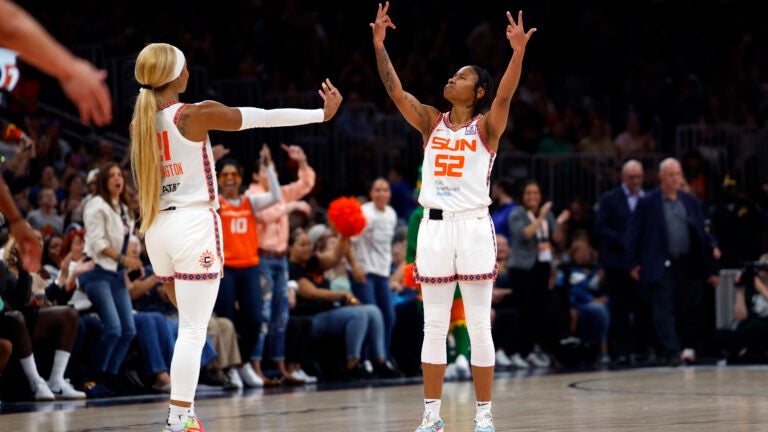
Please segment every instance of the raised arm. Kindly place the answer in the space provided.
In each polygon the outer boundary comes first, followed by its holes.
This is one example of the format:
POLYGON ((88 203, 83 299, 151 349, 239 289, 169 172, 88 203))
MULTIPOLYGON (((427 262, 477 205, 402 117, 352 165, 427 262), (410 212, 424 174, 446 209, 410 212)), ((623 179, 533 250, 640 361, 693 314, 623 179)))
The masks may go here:
POLYGON ((489 112, 485 118, 487 134, 490 146, 495 150, 499 140, 506 128, 512 98, 519 84, 522 68, 522 63, 527 43, 536 28, 532 28, 525 32, 523 25, 523 11, 519 11, 517 24, 508 10, 506 13, 509 23, 506 29, 506 36, 513 50, 513 54, 501 79, 494 99, 491 105, 489 112))
POLYGON ((383 7, 379 2, 376 21, 370 24, 373 35, 373 44, 375 52, 378 72, 388 94, 408 123, 421 132, 425 139, 429 134, 430 128, 439 114, 438 110, 431 106, 420 103, 414 96, 404 90, 385 48, 384 43, 387 27, 396 28, 387 14, 389 7, 388 0, 383 7))
POLYGON ((328 78, 321 85, 319 94, 324 101, 324 107, 320 109, 306 109, 290 108, 264 109, 252 107, 230 107, 215 101, 206 101, 189 106, 183 111, 178 125, 179 129, 185 137, 193 141, 203 141, 210 130, 229 131, 235 131, 256 128, 295 126, 328 121, 336 114, 343 98, 340 92, 332 84, 328 78))

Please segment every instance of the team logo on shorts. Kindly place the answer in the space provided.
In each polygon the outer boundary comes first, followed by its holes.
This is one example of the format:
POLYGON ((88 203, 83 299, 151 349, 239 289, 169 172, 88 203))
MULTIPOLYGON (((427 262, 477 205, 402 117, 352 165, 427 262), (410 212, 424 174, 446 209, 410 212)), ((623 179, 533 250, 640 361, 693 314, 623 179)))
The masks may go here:
POLYGON ((199 262, 201 266, 202 267, 206 269, 211 268, 215 260, 214 255, 208 250, 204 251, 199 258, 199 262))

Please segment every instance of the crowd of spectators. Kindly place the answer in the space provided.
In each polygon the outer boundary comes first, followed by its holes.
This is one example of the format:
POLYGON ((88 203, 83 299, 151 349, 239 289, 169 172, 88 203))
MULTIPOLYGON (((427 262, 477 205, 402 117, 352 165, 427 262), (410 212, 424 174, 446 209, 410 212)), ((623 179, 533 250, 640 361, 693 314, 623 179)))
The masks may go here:
MULTIPOLYGON (((19 207, 44 242, 44 269, 29 275, 15 258, 12 240, 3 239, 4 280, 0 282, 0 397, 7 399, 81 398, 169 390, 169 368, 177 320, 173 306, 154 276, 140 239, 132 237, 125 258, 141 263, 101 275, 124 303, 103 304, 93 288, 95 261, 87 259, 88 238, 96 228, 85 210, 95 196, 110 197, 106 172, 122 179, 120 192, 126 217, 114 221, 131 229, 127 214, 137 214, 136 190, 125 160, 116 157, 110 141, 78 142, 63 138, 61 119, 40 115, 36 105, 58 91, 24 64, 15 93, 7 95, 0 117, 16 124, 30 136, 30 146, 2 145, 3 173, 19 207)), ((589 154, 622 160, 647 153, 673 150, 675 126, 682 124, 764 126, 768 116, 768 80, 762 68, 765 38, 753 21, 760 15, 744 2, 634 2, 625 5, 632 13, 619 13, 609 1, 588 6, 540 4, 523 5, 527 21, 536 25, 543 49, 532 50, 499 152, 558 155, 589 154)), ((349 190, 368 203, 366 212, 381 223, 356 248, 328 227, 323 207, 311 186, 281 205, 291 236, 285 242, 287 258, 292 282, 271 280, 251 317, 259 331, 252 335, 239 314, 222 314, 212 321, 201 364, 201 383, 229 389, 285 383, 304 385, 320 378, 397 377, 403 371, 412 375, 420 328, 401 324, 419 322, 415 288, 402 285, 404 226, 416 204, 412 191, 417 167, 397 167, 386 173, 370 172, 349 190), (355 268, 355 255, 365 257, 378 241, 392 258, 390 275, 380 274, 381 256, 369 258, 365 269, 355 268), (393 194, 378 211, 367 185, 393 194), (264 301, 285 296, 289 311, 264 301), (376 297, 359 295, 365 285, 376 288, 376 297)), ((317 10, 307 1, 267 2, 238 0, 204 15, 173 2, 159 5, 142 2, 105 8, 91 1, 50 5, 32 1, 26 6, 66 45, 83 48, 96 43, 107 58, 131 58, 146 42, 169 41, 184 50, 190 63, 207 69, 210 79, 251 78, 260 81, 266 107, 285 92, 313 88, 328 75, 359 104, 371 103, 383 112, 394 112, 374 71, 366 4, 332 2, 317 10), (186 27, 169 27, 166 18, 173 13, 186 27)), ((626 354, 616 342, 614 305, 605 277, 596 203, 577 198, 550 206, 534 180, 499 178, 494 183, 494 219, 499 230, 500 275, 494 297, 497 364, 502 367, 549 367, 551 363, 646 361, 654 355, 654 334, 635 335, 626 354), (520 242, 526 235, 552 238, 546 266, 538 263, 539 248, 527 256, 520 242), (547 221, 541 232, 525 233, 529 212, 547 221)), ((392 6, 400 26, 391 41, 406 57, 394 59, 415 96, 431 95, 462 63, 474 62, 497 74, 503 72, 503 7, 472 8, 457 17, 451 2, 406 2, 392 6), (424 27, 426 16, 438 23, 424 27)), ((737 268, 768 250, 765 228, 768 188, 739 184, 732 178, 717 179, 723 189, 709 191, 693 156, 682 161, 687 183, 700 202, 721 251, 719 268, 737 268)), ((754 325, 726 343, 729 357, 763 359, 751 344, 762 326, 758 295, 767 296, 760 273, 745 282, 739 317, 754 325)), ((366 144, 376 141, 371 125, 358 121, 351 130, 366 144)), ((279 169, 302 179, 294 161, 279 169)), ((115 93, 119 106, 132 103, 130 94, 115 93)), ((111 77, 134 87, 131 75, 111 77)), ((701 332, 715 331, 713 324, 705 320, 701 332)), ((702 351, 724 356, 711 345, 702 351)), ((441 108, 443 100, 421 100, 441 108)), ((656 184, 654 178, 645 178, 648 190, 656 184)))

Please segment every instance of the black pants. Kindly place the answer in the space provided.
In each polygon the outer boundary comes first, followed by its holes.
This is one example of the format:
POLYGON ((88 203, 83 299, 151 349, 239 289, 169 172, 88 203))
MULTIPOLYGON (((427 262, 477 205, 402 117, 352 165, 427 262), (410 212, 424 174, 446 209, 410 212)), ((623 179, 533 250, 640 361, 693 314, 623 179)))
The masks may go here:
POLYGON ((511 353, 517 352, 524 356, 531 352, 534 344, 538 344, 544 348, 546 344, 543 336, 547 333, 545 317, 548 311, 549 287, 549 282, 551 267, 549 263, 542 263, 537 261, 533 267, 527 270, 510 268, 508 272, 513 290, 514 303, 519 313, 519 345, 511 353))
POLYGON ((519 336, 518 324, 519 314, 516 308, 508 306, 501 305, 494 307, 495 313, 495 318, 492 327, 492 334, 494 343, 496 350, 503 349, 504 352, 510 355, 518 351, 520 344, 518 340, 519 336))
POLYGON ((286 328, 286 334, 285 359, 286 363, 296 363, 303 364, 309 359, 310 337, 312 330, 312 321, 311 317, 297 316, 290 316, 286 328))
POLYGON ((609 335, 609 346, 614 357, 623 356, 628 356, 633 353, 646 354, 651 342, 653 332, 651 324, 651 311, 649 301, 646 295, 642 295, 637 281, 632 279, 628 271, 617 269, 605 269, 605 285, 609 294, 611 327, 609 335))
POLYGON ((648 286, 651 298, 653 321, 659 343, 665 351, 665 355, 671 358, 679 355, 682 348, 691 348, 696 349, 700 347, 700 339, 699 324, 701 320, 701 304, 703 296, 704 282, 703 278, 696 275, 695 263, 689 258, 683 258, 678 260, 671 260, 669 266, 665 270, 661 280, 648 286))

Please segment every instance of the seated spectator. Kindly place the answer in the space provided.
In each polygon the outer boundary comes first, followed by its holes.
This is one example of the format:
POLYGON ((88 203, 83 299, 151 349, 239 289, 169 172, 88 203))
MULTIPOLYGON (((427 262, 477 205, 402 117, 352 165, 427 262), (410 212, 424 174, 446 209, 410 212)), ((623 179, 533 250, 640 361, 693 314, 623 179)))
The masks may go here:
POLYGON ((573 149, 574 144, 568 140, 566 133, 566 125, 562 119, 559 119, 554 122, 550 135, 542 139, 539 144, 538 153, 544 155, 568 155, 573 149))
POLYGON ((74 309, 64 306, 55 306, 41 307, 34 302, 32 294, 32 277, 24 268, 15 240, 11 237, 5 246, 0 271, 0 295, 3 305, 0 329, 7 329, 10 334, 0 334, 11 339, 18 353, 22 368, 26 376, 35 400, 74 399, 85 399, 85 393, 75 390, 64 376, 77 333, 79 317, 74 309), (33 343, 40 342, 54 337, 55 349, 52 369, 47 383, 39 374, 32 349, 33 343))
POLYGON ((383 318, 378 307, 374 305, 362 305, 352 293, 331 291, 327 280, 322 273, 340 261, 349 245, 349 238, 342 238, 335 249, 325 249, 313 251, 309 237, 303 229, 295 229, 289 237, 289 253, 290 279, 298 282, 297 303, 292 313, 299 316, 312 316, 312 337, 340 337, 345 340, 346 354, 346 369, 351 376, 359 378, 369 378, 370 374, 361 362, 364 344, 369 347, 375 360, 374 370, 381 377, 386 378, 400 375, 387 364, 383 318))
POLYGON ((635 112, 628 113, 626 129, 617 135, 614 141, 614 144, 620 158, 625 159, 635 155, 654 152, 655 147, 655 143, 650 131, 642 127, 639 114, 635 112))
POLYGON ((54 234, 62 235, 64 230, 64 221, 62 217, 58 215, 56 208, 58 202, 54 190, 49 187, 43 187, 40 191, 39 195, 37 199, 38 208, 30 212, 26 219, 33 228, 42 230, 46 239, 50 238, 54 234))
POLYGON ((45 241, 42 253, 42 261, 43 267, 54 281, 58 276, 60 269, 60 260, 61 262, 60 252, 63 241, 63 237, 59 234, 55 234, 45 241))
POLYGON ((576 312, 576 319, 572 321, 571 332, 583 341, 600 343, 600 363, 607 364, 611 361, 608 352, 607 340, 610 323, 609 312, 607 304, 608 300, 606 296, 600 292, 601 279, 596 262, 596 252, 585 242, 577 242, 572 245, 569 252, 569 263, 561 266, 564 282, 569 288, 571 308, 576 312))

